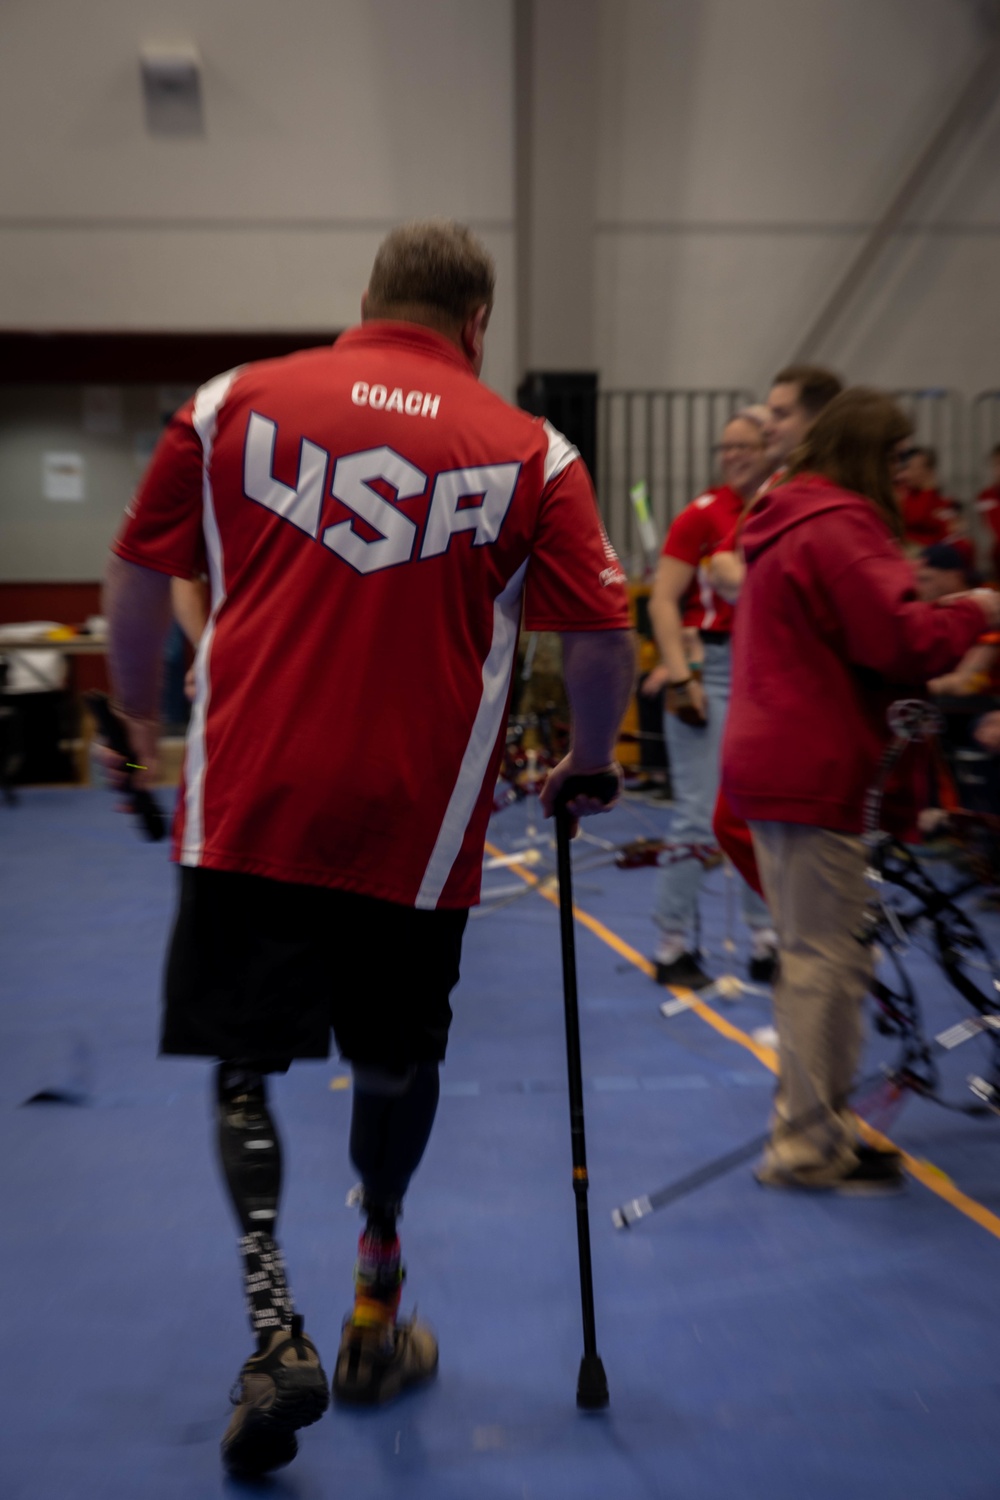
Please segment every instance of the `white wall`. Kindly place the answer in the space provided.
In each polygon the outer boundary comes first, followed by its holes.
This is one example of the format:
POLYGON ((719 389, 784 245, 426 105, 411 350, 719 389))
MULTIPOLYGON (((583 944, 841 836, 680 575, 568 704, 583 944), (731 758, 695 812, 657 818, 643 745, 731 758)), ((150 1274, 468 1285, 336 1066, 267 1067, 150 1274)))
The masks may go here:
POLYGON ((4 581, 89 581, 103 576, 109 546, 121 523, 124 508, 141 477, 166 418, 190 394, 189 390, 135 384, 119 392, 118 420, 111 431, 95 431, 85 416, 86 391, 80 387, 54 385, 41 387, 0 386, 0 578, 4 581), (83 500, 53 500, 46 497, 43 470, 46 454, 72 454, 82 463, 83 500))
POLYGON ((278 329, 337 327, 353 324, 376 245, 390 226, 406 218, 439 215, 461 219, 477 229, 496 256, 503 289, 492 330, 485 378, 506 394, 513 390, 513 104, 510 0, 102 0, 98 5, 55 0, 6 0, 0 11, 0 138, 18 145, 0 155, 0 326, 11 328, 278 329), (195 138, 153 137, 146 131, 139 71, 140 47, 157 42, 195 42, 201 54, 204 134, 195 138))
POLYGON ((596 165, 599 143, 599 117, 595 105, 600 74, 600 9, 598 0, 522 0, 522 25, 518 28, 521 128, 529 144, 519 155, 518 235, 521 311, 520 359, 524 370, 594 370, 596 357, 594 338, 596 165))
MULTIPOLYGON (((497 254, 501 281, 486 376, 508 395, 515 385, 513 0, 101 0, 8 0, 0 10, 0 137, 18 146, 0 156, 0 326, 27 328, 311 328, 352 323, 373 250, 387 227, 402 218, 439 212, 472 222, 497 254), (194 41, 203 57, 204 136, 155 139, 145 129, 137 55, 146 42, 194 41)), ((529 211, 521 364, 537 368, 599 367, 604 385, 760 385, 789 354, 971 67, 984 38, 980 0, 530 0, 532 49, 529 211)), ((1000 109, 959 150, 822 354, 855 377, 895 384, 948 383, 970 391, 995 383, 1000 310, 1000 109)))
MULTIPOLYGON (((597 359, 605 386, 764 385, 770 373, 788 358, 973 66, 984 39, 980 7, 963 0, 600 0, 601 19, 594 322, 597 359)), ((917 208, 916 225, 889 247, 875 275, 818 355, 855 379, 895 385, 951 384, 970 393, 997 383, 1000 324, 1000 111, 996 110, 951 156, 935 191, 917 208)))

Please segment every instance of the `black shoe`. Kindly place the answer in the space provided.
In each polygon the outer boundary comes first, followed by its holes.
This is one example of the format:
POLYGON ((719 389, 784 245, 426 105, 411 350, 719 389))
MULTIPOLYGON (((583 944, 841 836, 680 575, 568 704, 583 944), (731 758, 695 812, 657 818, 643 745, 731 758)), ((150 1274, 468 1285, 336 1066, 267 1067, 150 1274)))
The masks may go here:
POLYGON ((658 985, 699 990, 709 987, 713 982, 711 977, 703 971, 698 962, 698 956, 689 952, 683 952, 669 964, 654 960, 656 972, 655 977, 658 985))
POLYGON ((231 1396, 236 1409, 221 1444, 223 1461, 231 1476, 243 1478, 257 1477, 291 1462, 297 1452, 296 1430, 319 1420, 329 1403, 328 1381, 313 1343, 302 1331, 302 1317, 295 1316, 290 1330, 274 1329, 260 1351, 245 1362, 231 1396))
POLYGON ((779 963, 777 950, 771 950, 757 957, 751 957, 748 967, 749 978, 754 982, 770 985, 774 983, 777 976, 779 963))

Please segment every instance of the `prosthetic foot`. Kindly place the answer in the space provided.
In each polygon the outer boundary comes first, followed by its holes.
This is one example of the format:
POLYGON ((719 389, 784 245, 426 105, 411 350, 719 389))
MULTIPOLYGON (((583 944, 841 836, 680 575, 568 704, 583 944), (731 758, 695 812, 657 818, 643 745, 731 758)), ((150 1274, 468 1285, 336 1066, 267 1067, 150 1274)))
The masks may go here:
POLYGON ((276 1329, 262 1338, 262 1348, 244 1364, 231 1396, 236 1409, 222 1441, 223 1462, 231 1476, 242 1478, 255 1478, 289 1463, 297 1454, 296 1430, 319 1420, 329 1403, 327 1379, 312 1341, 304 1335, 301 1317, 293 1316, 290 1329, 276 1329))

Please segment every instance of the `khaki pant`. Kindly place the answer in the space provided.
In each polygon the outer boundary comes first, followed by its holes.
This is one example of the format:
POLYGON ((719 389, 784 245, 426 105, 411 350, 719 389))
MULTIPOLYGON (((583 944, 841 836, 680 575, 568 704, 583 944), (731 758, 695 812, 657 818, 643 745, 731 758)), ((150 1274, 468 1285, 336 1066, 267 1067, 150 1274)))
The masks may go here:
POLYGON ((855 936, 861 925, 866 902, 864 846, 859 838, 815 827, 777 822, 752 822, 750 827, 765 894, 779 940, 780 972, 774 987, 774 1017, 779 1039, 779 1077, 770 1139, 759 1175, 781 1177, 790 1174, 812 1182, 841 1176, 854 1166, 856 1135, 847 1103, 862 1047, 862 1002, 871 980, 872 954, 855 936))

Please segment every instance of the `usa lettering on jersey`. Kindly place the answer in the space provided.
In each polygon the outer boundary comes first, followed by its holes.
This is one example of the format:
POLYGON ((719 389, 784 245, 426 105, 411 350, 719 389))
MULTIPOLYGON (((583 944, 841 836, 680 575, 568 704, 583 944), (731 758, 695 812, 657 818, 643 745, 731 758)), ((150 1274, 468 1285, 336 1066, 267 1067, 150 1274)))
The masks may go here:
POLYGON ((364 537, 349 519, 326 527, 320 536, 321 515, 331 456, 324 448, 302 437, 296 486, 288 486, 273 475, 273 459, 278 431, 277 423, 255 410, 249 415, 244 446, 244 490, 247 496, 317 540, 359 573, 368 574, 411 561, 416 554, 421 561, 447 553, 453 535, 471 530, 473 547, 495 543, 513 498, 521 466, 519 461, 449 470, 436 474, 418 553, 419 524, 400 509, 398 503, 424 495, 428 489, 429 476, 388 445, 338 457, 333 467, 330 493, 378 534, 375 538, 364 537), (395 490, 396 502, 390 502, 372 486, 379 481, 395 490))

